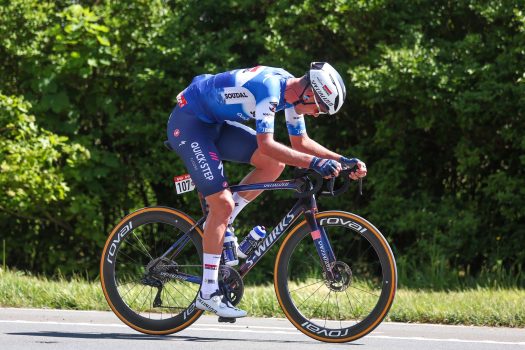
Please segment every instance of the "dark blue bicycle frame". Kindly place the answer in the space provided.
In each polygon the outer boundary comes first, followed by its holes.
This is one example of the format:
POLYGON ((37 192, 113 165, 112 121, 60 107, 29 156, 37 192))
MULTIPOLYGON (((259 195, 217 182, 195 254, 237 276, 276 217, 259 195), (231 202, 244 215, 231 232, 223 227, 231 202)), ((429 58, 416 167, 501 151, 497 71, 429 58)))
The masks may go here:
MULTIPOLYGON (((288 230, 301 214, 304 214, 308 226, 322 266, 327 278, 332 279, 332 267, 336 259, 328 237, 323 227, 319 226, 315 219, 315 213, 318 211, 315 193, 305 198, 299 198, 293 207, 279 223, 262 241, 254 251, 245 260, 239 267, 239 273, 243 278, 284 234, 288 230)), ((284 181, 269 182, 243 185, 238 185, 230 186, 231 193, 259 190, 281 190, 285 189, 298 191, 300 186, 304 183, 296 180, 286 180, 284 181)), ((199 194, 204 215, 195 225, 172 245, 162 256, 162 258, 169 256, 173 260, 183 248, 190 240, 189 233, 194 230, 196 226, 200 225, 205 221, 207 214, 205 201, 203 197, 199 194)), ((200 284, 201 282, 201 277, 184 275, 184 280, 200 284)))

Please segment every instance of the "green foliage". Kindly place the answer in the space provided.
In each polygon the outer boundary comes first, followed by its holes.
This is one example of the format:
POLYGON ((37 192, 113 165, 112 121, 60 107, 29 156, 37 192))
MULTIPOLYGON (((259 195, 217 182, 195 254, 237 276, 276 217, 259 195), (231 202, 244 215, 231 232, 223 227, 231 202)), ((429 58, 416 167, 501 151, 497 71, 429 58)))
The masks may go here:
MULTIPOLYGON (((78 171, 78 167, 89 158, 89 151, 77 143, 68 142, 68 137, 55 134, 38 126, 33 115, 28 113, 32 106, 23 99, 12 96, 7 96, 0 93, 0 185, 3 190, 0 194, 0 216, 2 224, 3 239, 7 241, 10 253, 24 263, 39 264, 41 269, 51 265, 50 271, 57 267, 56 256, 51 255, 44 261, 36 261, 36 256, 43 260, 47 257, 48 249, 52 250, 57 240, 53 239, 40 241, 38 237, 47 231, 43 227, 50 226, 59 231, 65 230, 72 231, 71 225, 59 210, 71 191, 69 175, 78 171)), ((68 255, 65 250, 60 255, 68 255)))
POLYGON ((88 156, 87 151, 77 143, 69 144, 67 137, 54 134, 37 126, 33 115, 28 114, 31 105, 20 98, 10 97, 0 94, 0 186, 4 189, 0 194, 0 210, 25 216, 47 211, 49 206, 65 198, 70 189, 65 181, 65 167, 72 169, 88 156))
MULTIPOLYGON (((396 300, 386 319, 397 322, 457 324, 481 326, 518 327, 525 327, 525 311, 522 306, 525 295, 525 290, 512 288, 477 288, 460 291, 436 291, 399 289, 396 294, 396 300)), ((87 281, 81 276, 51 278, 36 276, 18 271, 0 269, 0 307, 11 307, 54 308, 80 310, 109 310, 98 281, 87 281)), ((284 317, 275 295, 274 287, 269 284, 246 287, 244 296, 239 306, 245 310, 253 317, 284 317)), ((316 305, 328 302, 322 293, 317 293, 309 299, 309 304, 316 305)), ((326 318, 324 309, 318 317, 326 318)))
MULTIPOLYGON (((362 214, 379 227, 393 245, 400 264, 401 284, 441 287, 480 275, 507 276, 503 270, 515 275, 515 283, 523 285, 525 278, 521 268, 525 260, 525 175, 525 137, 525 7, 520 1, 424 1, 402 2, 385 0, 292 1, 107 1, 103 2, 15 0, 0 5, 0 89, 6 96, 2 98, 2 118, 34 115, 34 120, 23 122, 17 133, 31 130, 29 138, 48 140, 46 145, 18 140, 18 154, 1 153, 13 168, 0 174, 22 207, 3 213, 0 229, 8 235, 8 264, 50 272, 60 267, 63 272, 84 271, 95 277, 100 248, 113 224, 128 211, 147 205, 170 205, 198 216, 199 210, 195 195, 174 196, 170 178, 185 171, 181 161, 162 147, 166 122, 176 96, 195 75, 260 64, 280 66, 299 76, 313 59, 330 61, 347 81, 348 99, 342 111, 332 118, 307 119, 309 136, 342 154, 360 157, 370 166, 363 198, 348 196, 329 201, 320 199, 320 209, 339 208, 362 214), (17 101, 8 112, 6 99, 17 101), (39 165, 26 172, 30 161, 39 165), (22 248, 17 239, 30 243, 22 248), (89 162, 80 162, 89 153, 89 162)), ((294 201, 285 193, 268 193, 242 212, 238 226, 242 232, 255 224, 274 225, 294 201)), ((232 182, 240 180, 250 167, 229 164, 225 167, 232 182)), ((266 258, 255 281, 265 280, 271 275, 273 260, 266 258)), ((277 123, 276 138, 287 143, 284 123, 277 123)), ((0 197, 5 208, 8 190, 0 197)))
MULTIPOLYGON (((524 46, 522 24, 518 25, 518 7, 497 6, 495 2, 487 5, 476 3, 471 5, 451 4, 448 30, 444 31, 442 22, 435 19, 414 24, 418 30, 404 36, 396 45, 379 45, 375 48, 377 59, 373 63, 357 65, 351 69, 357 99, 364 102, 361 107, 376 127, 369 159, 378 159, 371 166, 390 175, 371 179, 374 195, 367 209, 373 222, 384 220, 384 212, 392 213, 385 227, 387 232, 400 232, 392 238, 400 253, 420 267, 419 271, 430 276, 441 276, 453 267, 460 276, 466 271, 480 272, 481 266, 490 267, 502 262, 509 269, 514 270, 525 261, 523 240, 524 226, 524 178, 520 156, 523 152, 523 84, 519 83, 525 67, 523 63, 524 46), (438 271, 433 267, 436 262, 443 267, 438 271)), ((431 12, 448 9, 444 4, 431 6, 431 12)), ((408 275, 402 282, 411 283, 408 275)))

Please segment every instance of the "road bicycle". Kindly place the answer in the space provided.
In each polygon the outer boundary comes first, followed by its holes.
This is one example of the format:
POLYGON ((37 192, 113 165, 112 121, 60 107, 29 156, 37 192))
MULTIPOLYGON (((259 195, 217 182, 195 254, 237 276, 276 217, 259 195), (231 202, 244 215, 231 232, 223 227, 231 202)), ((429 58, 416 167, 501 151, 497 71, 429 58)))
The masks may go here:
MULTIPOLYGON (((338 181, 325 179, 311 170, 296 169, 292 180, 230 186, 232 192, 259 190, 292 190, 297 200, 294 206, 268 234, 250 255, 236 267, 220 265, 220 288, 233 305, 237 305, 242 299, 244 292, 243 279, 272 247, 284 237, 276 258, 273 272, 275 293, 285 315, 296 328, 308 336, 323 342, 348 342, 361 338, 377 327, 386 316, 393 302, 397 286, 397 271, 394 257, 387 241, 376 227, 363 218, 349 212, 333 210, 318 212, 317 199, 321 196, 339 196, 349 188, 350 182, 348 177, 352 169, 342 170, 338 181)), ((107 239, 100 262, 100 275, 103 292, 111 309, 125 324, 140 332, 157 335, 179 332, 194 323, 204 312, 195 307, 195 300, 201 284, 203 224, 207 214, 205 200, 199 195, 204 217, 196 221, 182 211, 167 207, 147 207, 129 214, 118 223, 107 239)), ((235 319, 220 319, 231 323, 235 319)))

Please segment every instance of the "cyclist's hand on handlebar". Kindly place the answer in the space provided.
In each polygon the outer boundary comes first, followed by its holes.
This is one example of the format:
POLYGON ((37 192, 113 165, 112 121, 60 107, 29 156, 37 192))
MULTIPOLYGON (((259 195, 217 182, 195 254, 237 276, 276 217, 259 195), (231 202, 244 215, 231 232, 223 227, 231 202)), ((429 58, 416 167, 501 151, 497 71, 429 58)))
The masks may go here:
POLYGON ((324 177, 333 177, 337 176, 342 169, 341 164, 335 160, 319 158, 315 156, 310 164, 310 168, 317 172, 324 177))
POLYGON ((352 158, 350 159, 343 156, 343 157, 340 158, 341 165, 342 164, 346 167, 355 169, 349 175, 352 180, 357 180, 366 176, 367 175, 367 171, 366 164, 360 160, 356 158, 352 158))

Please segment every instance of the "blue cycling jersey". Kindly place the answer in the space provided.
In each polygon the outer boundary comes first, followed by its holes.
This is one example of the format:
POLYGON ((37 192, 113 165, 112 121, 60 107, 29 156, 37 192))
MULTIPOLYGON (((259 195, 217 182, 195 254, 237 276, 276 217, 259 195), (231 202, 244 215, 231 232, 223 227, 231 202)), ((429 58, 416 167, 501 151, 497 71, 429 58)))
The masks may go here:
POLYGON ((234 70, 214 75, 206 74, 195 77, 190 85, 177 96, 177 102, 182 111, 190 112, 206 123, 222 123, 226 121, 234 121, 244 123, 250 120, 255 119, 257 133, 274 133, 274 116, 277 111, 284 110, 289 135, 303 135, 306 131, 304 117, 296 113, 292 105, 286 102, 284 97, 287 79, 294 77, 283 69, 264 66, 257 66, 252 68, 234 70))

